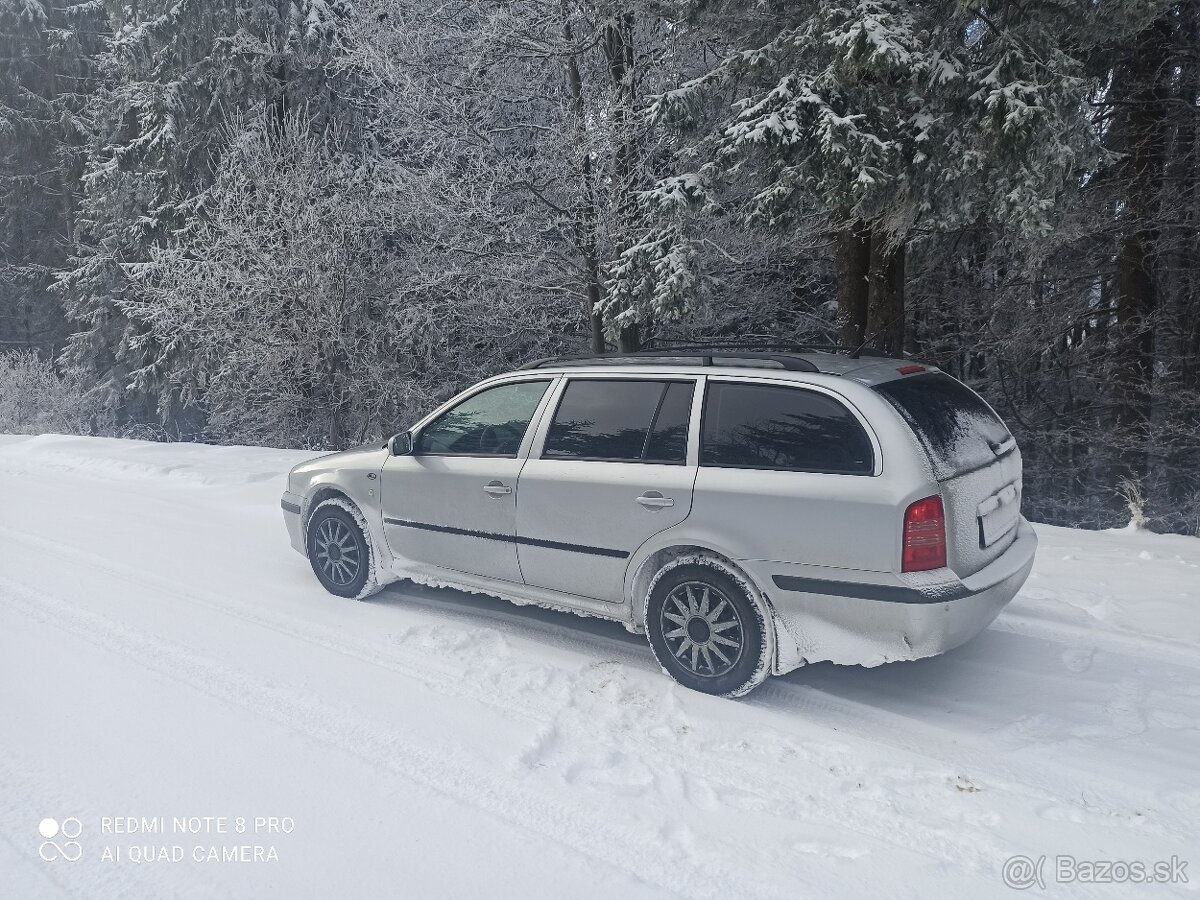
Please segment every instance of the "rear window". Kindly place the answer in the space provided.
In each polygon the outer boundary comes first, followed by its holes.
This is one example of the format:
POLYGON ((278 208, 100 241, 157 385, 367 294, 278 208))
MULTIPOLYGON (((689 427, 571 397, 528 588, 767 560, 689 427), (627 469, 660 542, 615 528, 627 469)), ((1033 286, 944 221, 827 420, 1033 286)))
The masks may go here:
POLYGON ((695 382, 675 382, 607 379, 599 380, 574 379, 568 384, 550 427, 543 452, 543 458, 549 458, 680 464, 685 462, 688 424, 695 382))
POLYGON ((1006 426, 977 394, 957 380, 943 373, 929 373, 897 379, 874 388, 895 407, 930 455, 936 477, 942 479, 989 464, 997 458, 997 450, 1007 453, 1010 434, 1006 426))
POLYGON ((874 468, 871 442, 859 422, 842 403, 824 394, 797 388, 726 382, 711 382, 705 399, 700 465, 842 474, 870 474, 874 468))

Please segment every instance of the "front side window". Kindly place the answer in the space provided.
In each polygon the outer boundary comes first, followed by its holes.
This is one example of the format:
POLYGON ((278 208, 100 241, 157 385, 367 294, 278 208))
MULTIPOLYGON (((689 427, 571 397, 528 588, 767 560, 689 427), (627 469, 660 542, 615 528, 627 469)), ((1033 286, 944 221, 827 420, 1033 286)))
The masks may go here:
POLYGON ((681 464, 685 461, 687 438, 694 382, 675 382, 607 379, 573 379, 568 384, 548 433, 542 458, 574 459, 681 464))
POLYGON ((533 416, 550 381, 540 380, 506 384, 490 388, 472 396, 440 416, 420 431, 415 448, 416 454, 515 457, 533 416))
POLYGON ((859 422, 841 402, 818 392, 797 388, 740 383, 710 382, 705 402, 700 459, 701 465, 743 468, 770 469, 839 474, 872 474, 873 454, 870 440, 859 422))

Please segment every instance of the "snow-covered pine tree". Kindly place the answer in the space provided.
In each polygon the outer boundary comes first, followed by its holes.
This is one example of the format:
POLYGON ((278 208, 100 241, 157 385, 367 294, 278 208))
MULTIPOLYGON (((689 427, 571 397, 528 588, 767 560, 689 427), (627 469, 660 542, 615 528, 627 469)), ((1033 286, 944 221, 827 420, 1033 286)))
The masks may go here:
POLYGON ((72 246, 83 138, 77 116, 93 86, 92 57, 100 50, 106 25, 102 11, 90 0, 0 0, 0 348, 29 347, 50 358, 60 350, 67 334, 59 297, 52 291, 54 271, 62 266, 72 246))
POLYGON ((244 116, 283 115, 300 108, 318 125, 334 112, 327 65, 340 49, 341 30, 351 10, 347 0, 222 0, 204 3, 148 0, 108 6, 113 36, 99 61, 104 83, 90 101, 87 113, 89 136, 77 246, 72 260, 58 278, 74 331, 64 359, 95 372, 123 420, 145 421, 157 418, 181 428, 170 373, 175 363, 157 339, 135 326, 121 311, 121 304, 132 299, 125 266, 149 260, 152 249, 199 222, 205 194, 232 134, 228 124, 244 116))
POLYGON ((903 296, 905 247, 913 239, 979 222, 1027 233, 1047 231, 1061 196, 1096 152, 1086 117, 1087 73, 1077 51, 1103 32, 1107 3, 1086 7, 1064 2, 1033 4, 843 0, 828 2, 701 0, 692 6, 693 26, 732 34, 734 46, 715 69, 660 95, 649 109, 654 118, 701 131, 696 165, 688 175, 664 180, 644 201, 665 212, 658 225, 622 255, 613 303, 637 310, 639 318, 679 316, 691 285, 689 242, 679 216, 680 200, 711 203, 720 184, 741 179, 756 186, 746 215, 784 229, 815 202, 839 233, 843 337, 868 339, 893 353, 902 350, 906 316, 903 296), (726 116, 705 116, 715 95, 728 101, 726 116))

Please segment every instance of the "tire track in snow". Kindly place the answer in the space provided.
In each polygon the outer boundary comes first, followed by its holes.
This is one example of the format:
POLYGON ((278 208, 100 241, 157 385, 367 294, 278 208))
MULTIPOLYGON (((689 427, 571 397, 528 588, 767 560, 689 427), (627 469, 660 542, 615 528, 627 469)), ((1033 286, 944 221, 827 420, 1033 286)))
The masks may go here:
POLYGON ((0 577, 0 603, 41 623, 53 626, 118 657, 226 704, 274 721, 321 745, 358 759, 371 767, 488 814, 566 848, 583 857, 685 897, 717 897, 746 893, 747 875, 730 859, 711 859, 696 869, 663 873, 657 832, 631 820, 620 830, 601 817, 589 816, 582 828, 580 810, 548 798, 526 779, 497 778, 479 770, 478 764, 455 748, 422 746, 407 739, 405 735, 358 714, 337 709, 318 697, 275 685, 270 686, 172 642, 120 624, 66 601, 0 577))
MULTIPOLYGON (((475 700, 508 715, 515 710, 528 722, 544 725, 552 721, 544 703, 534 703, 519 693, 500 696, 493 690, 465 690, 464 671, 446 668, 441 653, 421 653, 421 663, 412 665, 376 651, 368 641, 329 638, 325 629, 291 616, 266 613, 225 595, 181 589, 172 581, 135 568, 117 564, 82 549, 22 533, 0 525, 0 535, 51 554, 67 556, 89 568, 182 601, 371 664, 421 682, 442 693, 475 700)), ((902 735, 896 727, 914 723, 899 715, 883 713, 867 704, 841 699, 807 686, 796 686, 771 678, 747 702, 783 711, 818 709, 843 715, 847 727, 869 715, 876 721, 887 719, 881 731, 889 736, 889 741, 878 741, 875 728, 858 733, 839 728, 839 737, 848 733, 887 748, 901 748, 927 756, 930 728, 917 723, 911 734, 902 735)), ((623 641, 595 634, 566 636, 560 631, 523 618, 516 622, 501 610, 486 610, 480 615, 509 634, 535 631, 559 644, 593 654, 600 643, 627 664, 644 662, 644 671, 658 671, 648 653, 644 660, 623 641)), ((416 598, 421 609, 468 623, 477 618, 475 609, 469 613, 442 606, 423 597, 416 598)))
MULTIPOLYGON (((82 823, 99 823, 102 815, 92 802, 74 791, 68 796, 60 786, 63 781, 6 754, 0 754, 0 784, 5 788, 0 794, 0 838, 37 878, 51 885, 62 895, 83 898, 104 897, 166 897, 178 894, 178 885, 170 871, 155 865, 134 866, 114 865, 76 866, 42 860, 37 854, 40 839, 36 826, 46 816, 78 818, 82 823), (9 835, 26 835, 27 842, 19 846, 9 835)), ((213 879, 200 865, 189 870, 189 881, 194 888, 201 888, 205 898, 235 897, 228 887, 213 879)), ((94 860, 102 851, 103 837, 85 828, 79 839, 84 860, 94 860)), ((38 891, 37 897, 48 897, 49 893, 38 891)), ((6 885, 0 879, 0 890, 6 885)))
MULTIPOLYGON (((1062 754, 1022 760, 1009 753, 998 753, 995 739, 962 730, 951 730, 875 703, 850 698, 787 679, 770 679, 741 703, 778 714, 803 716, 803 721, 841 739, 857 741, 893 755, 897 750, 945 767, 945 782, 968 777, 985 782, 989 788, 1023 799, 1030 805, 1075 809, 1088 816, 1096 811, 1077 798, 1094 794, 1117 799, 1131 808, 1147 808, 1144 798, 1131 796, 1127 782, 1119 773, 1105 774, 1069 765, 1062 754)), ((461 608, 430 597, 421 606, 470 625, 483 617, 505 633, 521 634, 527 621, 502 608, 461 608)), ((628 666, 658 673, 652 660, 643 661, 636 646, 614 637, 591 633, 569 643, 583 650, 603 652, 628 666)), ((1137 831, 1177 837, 1184 830, 1157 824, 1154 820, 1138 818, 1137 831)), ((748 783, 748 771, 730 772, 721 784, 748 783)), ((778 797, 755 797, 760 808, 782 808, 778 797)), ((1180 818, 1187 813, 1180 807, 1161 808, 1160 815, 1180 818)), ((787 781, 764 771, 762 776, 783 787, 787 781)), ((806 791, 812 786, 799 779, 791 787, 806 791)), ((687 756, 679 755, 680 766, 687 766, 687 756)), ((416 598, 406 594, 407 603, 416 598)))
MULTIPOLYGON (((673 698, 676 688, 665 681, 649 698, 636 686, 623 697, 594 702, 612 680, 603 668, 613 664, 598 660, 573 675, 557 669, 563 701, 555 708, 533 700, 523 684, 510 691, 496 671, 476 672, 474 677, 430 675, 438 666, 434 654, 423 654, 420 666, 399 665, 358 645, 324 639, 312 627, 299 628, 244 609, 235 610, 191 592, 183 592, 164 579, 103 560, 90 553, 18 533, 0 526, 0 534, 60 556, 64 553, 92 569, 218 613, 222 613, 419 680, 438 691, 477 700, 508 716, 517 708, 541 733, 522 760, 526 772, 548 767, 543 756, 552 749, 553 764, 570 784, 587 786, 587 773, 602 778, 606 767, 590 762, 598 756, 624 759, 640 757, 654 760, 651 789, 676 801, 678 773, 690 772, 698 792, 710 791, 732 807, 796 823, 851 830, 867 838, 945 862, 962 862, 968 853, 979 851, 980 834, 968 840, 940 830, 909 829, 900 833, 885 821, 875 822, 856 811, 849 817, 838 798, 844 784, 855 784, 860 777, 836 764, 845 755, 843 747, 822 748, 770 759, 748 753, 745 740, 717 736, 698 771, 694 745, 672 746, 671 741, 647 740, 646 734, 697 727, 689 721, 663 722, 664 712, 652 705, 664 695, 673 698), (812 771, 831 773, 828 805, 811 804, 812 771), (605 752, 604 737, 619 733, 624 743, 605 752), (631 722, 613 724, 625 708, 633 710, 631 722), (609 728, 597 727, 598 718, 608 716, 609 728), (578 715, 581 704, 590 710, 586 717, 578 715), (798 761, 808 762, 793 774, 798 761)), ((746 890, 746 871, 735 860, 718 857, 708 862, 727 872, 743 894, 746 890)), ((946 771, 917 776, 911 766, 897 769, 900 778, 913 781, 914 791, 928 776, 941 784, 950 778, 946 771)), ((667 840, 693 844, 695 835, 653 832, 640 839, 651 845, 667 840)), ((612 638, 602 638, 625 655, 633 654, 628 644, 612 638)), ((795 742, 767 730, 766 745, 795 742)), ((593 651, 591 636, 570 641, 593 651)), ((700 896, 704 891, 683 890, 686 895, 700 896)), ((80 610, 106 623, 111 620, 80 610)))
POLYGON ((210 612, 214 612, 392 672, 454 697, 474 700, 529 721, 539 721, 532 709, 521 708, 526 704, 501 704, 494 702, 486 692, 463 690, 462 670, 446 666, 435 654, 424 654, 419 665, 409 664, 395 655, 380 652, 368 641, 328 637, 328 630, 296 616, 273 614, 224 594, 202 591, 181 589, 175 582, 146 571, 119 564, 85 550, 25 533, 0 525, 0 534, 7 542, 20 544, 40 551, 51 557, 65 558, 84 566, 91 572, 101 572, 128 584, 143 588, 210 612))
POLYGON ((1011 605, 1003 611, 991 628, 1021 637, 1030 637, 1074 647, 1084 646, 1124 656, 1153 659, 1154 663, 1167 662, 1181 667, 1200 670, 1200 653, 1180 642, 1169 641, 1113 630, 1113 626, 1107 624, 1104 631, 1095 627, 1094 623, 1084 624, 1050 619, 1013 609, 1011 605))
MULTIPOLYGON (((1032 806, 1041 805, 1077 809, 1082 813, 1094 812, 1081 798, 1088 794, 1101 796, 1132 809, 1148 808, 1147 800, 1117 773, 1107 774, 1066 764, 1069 754, 1053 753, 1023 759, 1010 752, 999 753, 996 744, 963 731, 952 731, 854 699, 838 697, 811 687, 768 682, 745 702, 797 713, 858 741, 889 750, 899 750, 942 763, 949 772, 978 781, 978 787, 1000 791, 1012 798, 1023 798, 1032 806)), ((1158 810, 1158 816, 1172 818, 1169 826, 1150 819, 1137 819, 1137 833, 1184 838, 1187 830, 1175 826, 1185 821, 1185 811, 1173 807, 1158 810)))
MULTIPOLYGON (((182 590, 163 577, 106 560, 91 553, 0 527, 0 534, 54 556, 65 556, 119 580, 395 672, 449 696, 467 698, 537 726, 540 734, 521 759, 525 771, 560 775, 580 796, 590 789, 655 793, 665 802, 684 802, 701 809, 718 805, 798 824, 845 832, 929 858, 990 871, 1005 849, 982 824, 982 832, 961 821, 955 830, 910 826, 898 832, 892 818, 871 814, 868 783, 883 776, 915 793, 949 783, 966 768, 1012 798, 1062 805, 1062 796, 1030 783, 1029 766, 1015 770, 997 760, 994 747, 956 735, 947 753, 945 730, 859 701, 847 700, 805 686, 772 680, 747 702, 780 713, 821 711, 819 721, 808 723, 827 733, 877 747, 893 756, 898 749, 921 760, 922 767, 845 767, 846 748, 813 741, 800 750, 791 738, 765 728, 751 744, 717 734, 699 754, 695 745, 650 737, 671 730, 704 727, 658 702, 669 687, 646 694, 636 685, 606 697, 612 664, 600 659, 576 673, 551 665, 525 666, 527 678, 511 678, 506 670, 522 665, 512 658, 449 666, 434 629, 409 629, 398 645, 415 664, 374 648, 370 642, 328 638, 327 630, 295 617, 268 613, 224 595, 182 590), (814 780, 822 786, 819 802, 813 803, 814 780)), ((623 665, 660 677, 629 642, 601 635, 571 633, 496 609, 481 614, 502 632, 527 635, 532 631, 585 654, 610 653, 623 665)), ((477 621, 479 609, 461 610, 421 596, 414 605, 448 618, 477 621)), ((1053 772, 1038 762, 1037 783, 1076 781, 1082 774, 1072 768, 1053 772)), ((454 637, 472 655, 489 632, 470 628, 454 637)), ((659 832, 643 838, 650 842, 696 843, 696 835, 659 832)), ((737 863, 725 861, 727 872, 737 873, 737 863)), ((733 881, 745 890, 744 872, 733 881)))

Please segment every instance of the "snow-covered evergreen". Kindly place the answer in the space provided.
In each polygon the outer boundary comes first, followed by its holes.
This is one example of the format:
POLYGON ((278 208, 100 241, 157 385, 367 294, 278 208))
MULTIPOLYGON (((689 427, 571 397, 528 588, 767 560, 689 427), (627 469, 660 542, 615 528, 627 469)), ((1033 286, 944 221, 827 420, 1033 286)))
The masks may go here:
POLYGON ((196 3, 150 2, 115 6, 110 13, 112 36, 100 60, 102 86, 87 105, 88 160, 80 181, 83 193, 74 257, 59 277, 66 310, 76 325, 65 359, 95 370, 122 418, 130 420, 159 417, 184 422, 187 416, 176 406, 166 349, 132 324, 121 312, 122 303, 133 299, 125 267, 148 261, 153 249, 200 223, 206 193, 232 134, 229 124, 240 119, 277 119, 295 107, 321 122, 338 117, 327 66, 339 50, 340 29, 351 9, 346 0, 308 0, 196 3))
POLYGON ((1095 27, 1079 27, 1080 12, 1058 4, 989 9, 957 2, 913 3, 902 0, 839 0, 835 2, 723 3, 699 10, 699 26, 734 35, 735 44, 714 69, 656 97, 648 110, 651 117, 702 132, 690 174, 669 176, 644 195, 644 203, 667 215, 627 254, 617 272, 633 284, 626 290, 637 297, 649 285, 655 294, 641 314, 650 319, 679 315, 692 292, 679 268, 689 256, 678 223, 679 200, 712 201, 730 179, 751 183, 755 190, 744 210, 747 218, 786 228, 815 205, 837 226, 856 220, 869 223, 873 234, 900 246, 922 234, 947 232, 983 223, 1022 233, 1047 233, 1063 196, 1098 155, 1084 103, 1088 86, 1083 44, 1070 43, 1095 36, 1095 27), (727 115, 711 115, 712 96, 726 104, 727 115))
POLYGON ((81 114, 96 87, 93 59, 102 49, 107 29, 102 7, 91 0, 0 0, 0 348, 33 348, 50 357, 60 351, 68 331, 62 305, 53 294, 54 273, 63 266, 73 246, 84 138, 81 114))

